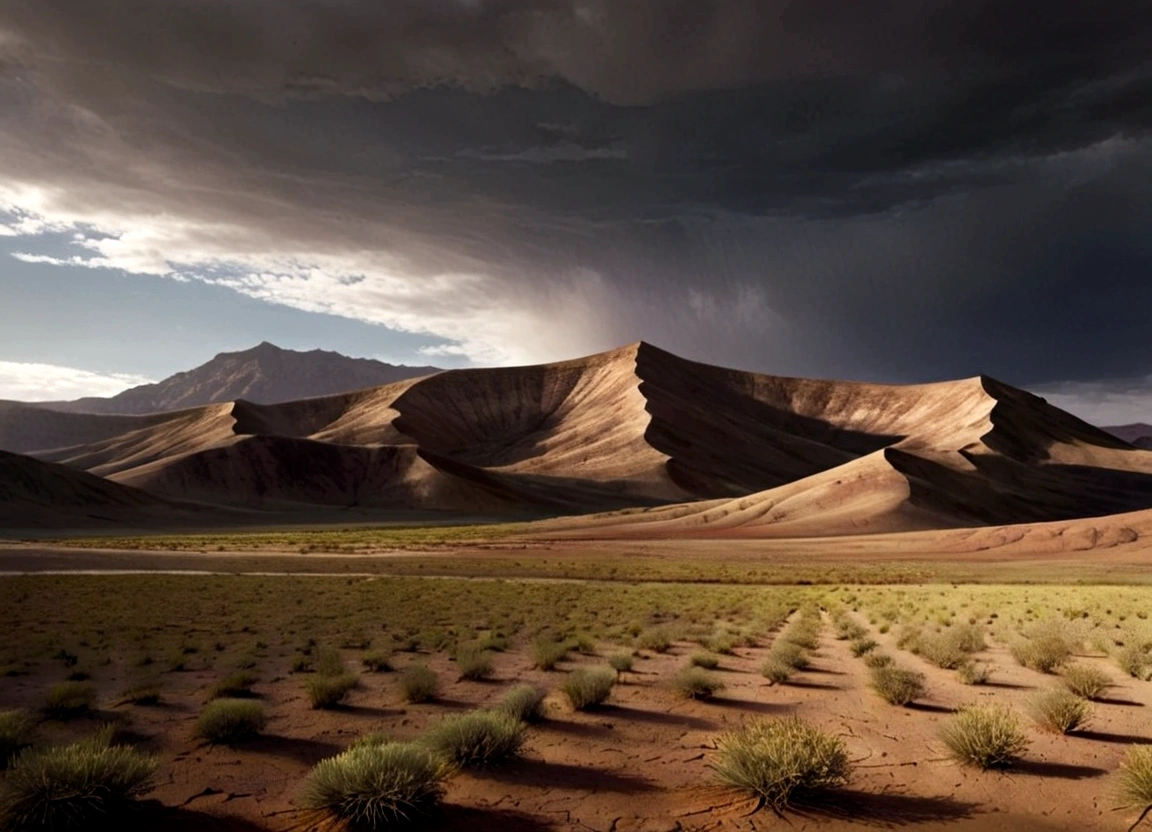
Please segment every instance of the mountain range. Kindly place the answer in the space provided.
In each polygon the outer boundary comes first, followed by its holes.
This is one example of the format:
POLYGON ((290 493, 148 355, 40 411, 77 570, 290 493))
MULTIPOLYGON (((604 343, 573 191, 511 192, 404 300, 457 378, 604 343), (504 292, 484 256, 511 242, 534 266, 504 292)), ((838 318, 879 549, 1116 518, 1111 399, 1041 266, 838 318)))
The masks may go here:
MULTIPOLYGON (((95 500, 123 504, 125 492, 147 501, 146 511, 237 510, 271 512, 311 509, 439 510, 465 513, 608 514, 583 521, 588 528, 624 528, 628 534, 820 536, 1065 520, 1152 508, 1152 455, 1021 390, 984 376, 931 384, 896 386, 778 377, 703 365, 641 343, 580 359, 530 367, 450 370, 349 391, 277 403, 235 400, 142 415, 80 413, 13 403, 0 406, 0 448, 23 456, 22 478, 53 480, 42 489, 24 489, 24 499, 50 515, 55 492, 66 502, 100 482, 117 487, 95 500)), ((184 402, 187 395, 173 385, 167 395, 184 402)), ((275 350, 264 344, 247 354, 275 350)))

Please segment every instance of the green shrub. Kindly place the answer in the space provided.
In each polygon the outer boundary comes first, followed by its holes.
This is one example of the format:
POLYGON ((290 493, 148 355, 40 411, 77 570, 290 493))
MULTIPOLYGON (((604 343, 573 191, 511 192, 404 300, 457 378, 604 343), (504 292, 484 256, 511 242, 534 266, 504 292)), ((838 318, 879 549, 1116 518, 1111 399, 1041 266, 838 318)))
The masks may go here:
POLYGON ((156 760, 127 747, 108 744, 108 732, 70 745, 38 750, 26 750, 15 758, 0 788, 0 828, 16 832, 110 829, 124 826, 127 811, 136 797, 148 790, 157 765, 156 760))
POLYGON ((449 769, 427 749, 411 744, 385 743, 358 745, 337 756, 323 760, 314 767, 305 786, 301 801, 304 807, 330 827, 351 830, 384 830, 411 823, 434 808, 444 796, 443 782, 449 769))
POLYGON ((1019 664, 1042 673, 1052 673, 1067 662, 1073 655, 1074 645, 1064 622, 1054 620, 1039 623, 1030 628, 1023 638, 1014 643, 1009 650, 1019 664))
POLYGON ((562 691, 576 710, 584 710, 603 703, 609 696, 616 680, 615 672, 607 668, 586 669, 581 668, 570 672, 561 686, 562 691))
POLYGON ((450 764, 463 768, 479 768, 508 760, 518 755, 524 740, 525 728, 523 722, 503 710, 475 711, 474 712, 445 719, 431 729, 421 740, 421 744, 450 764))
POLYGON ((965 707, 941 728, 940 736, 952 757, 960 763, 977 766, 982 769, 999 768, 1011 765, 1027 748, 1028 742, 1020 728, 1018 718, 1005 707, 992 705, 965 707))
POLYGON ((31 743, 33 732, 32 723, 25 712, 18 710, 0 711, 0 770, 4 770, 15 755, 31 743))
POLYGON ((659 653, 663 653, 668 651, 674 643, 673 633, 665 627, 656 627, 643 632, 636 640, 637 648, 659 653))
POLYGON ((761 669, 761 674, 773 684, 780 684, 789 680, 793 674, 795 670, 791 664, 773 655, 769 655, 761 669))
POLYGON ((921 673, 892 666, 872 668, 871 675, 871 686, 889 704, 904 706, 925 695, 925 676, 921 673))
POLYGON ((235 699, 218 699, 209 703, 202 711, 196 723, 195 732, 196 736, 211 743, 228 745, 238 743, 256 736, 263 730, 267 722, 266 712, 262 704, 251 700, 235 699))
POLYGON ((705 669, 716 669, 719 665, 719 660, 718 656, 705 652, 696 652, 691 655, 689 659, 690 665, 705 669))
POLYGON ((475 680, 482 680, 491 677, 495 671, 491 652, 482 649, 476 644, 461 645, 457 652, 456 661, 460 679, 475 680))
POLYGON ((532 649, 532 655, 535 666, 544 671, 550 671, 555 669, 558 663, 567 659, 570 652, 570 646, 565 642, 559 642, 549 638, 541 638, 533 642, 532 649))
POLYGON ((678 694, 686 698, 698 700, 706 700, 725 688, 724 683, 714 675, 695 665, 682 670, 673 678, 672 685, 678 694))
POLYGON ((250 671, 242 670, 231 674, 218 682, 213 688, 210 694, 210 699, 231 698, 244 698, 253 696, 251 688, 258 681, 258 677, 250 671))
POLYGON ((1073 664, 1063 668, 1060 674, 1062 683, 1067 690, 1079 697, 1090 700, 1099 700, 1112 686, 1112 682, 1108 674, 1094 667, 1081 664, 1073 664))
POLYGON ((305 681, 305 689, 312 709, 323 709, 335 707, 344 701, 350 692, 358 686, 359 682, 358 676, 354 673, 347 672, 340 675, 316 675, 309 678, 305 681))
POLYGON ((52 686, 48 692, 43 710, 45 715, 52 719, 65 720, 82 715, 88 712, 96 700, 96 690, 89 682, 73 682, 65 681, 52 686))
POLYGON ((873 651, 879 646, 878 642, 870 638, 856 638, 851 641, 849 645, 850 650, 853 656, 859 658, 873 651))
POLYGON ((608 664, 619 673, 629 672, 633 670, 634 664, 634 659, 632 653, 628 652, 617 652, 608 657, 608 664))
POLYGON ((820 791, 840 787, 847 781, 851 768, 846 748, 839 738, 821 731, 796 718, 754 721, 737 731, 723 735, 718 739, 716 756, 712 764, 717 779, 763 801, 767 805, 776 809, 786 807, 796 799, 809 796, 820 791))
POLYGON ((439 676, 424 664, 410 664, 404 668, 399 675, 400 686, 405 700, 411 703, 417 703, 429 701, 435 697, 439 689, 439 676))
POLYGON ((957 677, 962 684, 969 685, 984 685, 990 680, 990 670, 986 665, 969 660, 957 668, 957 677))
POLYGON ((1028 712, 1038 724, 1048 730, 1062 734, 1066 734, 1085 725, 1090 715, 1090 707, 1086 700, 1063 688, 1054 688, 1038 693, 1028 701, 1028 712))
POLYGON ((495 708, 525 723, 533 723, 541 721, 545 718, 544 702, 545 696, 544 691, 529 684, 519 684, 507 692, 495 708))
POLYGON ((371 672, 387 672, 392 670, 391 659, 391 653, 383 650, 374 650, 366 653, 362 656, 361 661, 364 668, 371 672))
POLYGON ((1145 807, 1152 804, 1152 746, 1130 746, 1121 764, 1119 775, 1119 790, 1120 796, 1128 806, 1145 807))

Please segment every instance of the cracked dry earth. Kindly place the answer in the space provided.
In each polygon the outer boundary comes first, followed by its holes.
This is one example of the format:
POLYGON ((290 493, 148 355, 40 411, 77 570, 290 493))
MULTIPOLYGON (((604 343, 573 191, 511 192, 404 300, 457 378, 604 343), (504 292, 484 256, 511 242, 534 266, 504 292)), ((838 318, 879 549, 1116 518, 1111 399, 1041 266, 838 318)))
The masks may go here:
MULTIPOLYGON (((549 720, 531 728, 523 759, 494 770, 456 775, 449 783, 444 808, 437 820, 418 823, 415 828, 433 830, 668 832, 675 830, 833 830, 867 828, 978 830, 1127 830, 1136 813, 1115 810, 1114 772, 1130 743, 1152 743, 1152 685, 1124 678, 1102 659, 1082 658, 1107 670, 1116 683, 1107 701, 1093 704, 1094 718, 1088 730, 1066 738, 1027 728, 1032 743, 1025 762, 1007 773, 979 772, 950 763, 936 737, 939 724, 958 706, 975 701, 1001 701, 1022 712, 1025 698, 1054 680, 1016 665, 1000 645, 978 656, 993 668, 993 684, 971 688, 895 646, 891 636, 871 633, 900 664, 928 675, 929 697, 909 709, 887 705, 868 687, 866 666, 826 629, 811 668, 784 685, 770 686, 758 671, 768 652, 768 643, 723 657, 718 673, 727 687, 714 701, 683 701, 668 688, 668 681, 697 647, 683 642, 665 654, 643 654, 614 690, 608 706, 594 712, 574 713, 556 692, 549 695, 549 720), (708 759, 717 736, 751 718, 795 714, 843 737, 856 766, 850 785, 817 805, 779 815, 712 783, 708 759)), ((126 716, 129 738, 162 757, 158 786, 147 798, 180 809, 167 829, 308 830, 294 806, 310 767, 365 733, 382 730, 401 740, 414 738, 441 716, 495 702, 513 683, 526 681, 555 690, 567 669, 604 660, 579 656, 548 673, 533 669, 526 654, 498 653, 495 681, 446 683, 438 702, 402 705, 394 673, 366 674, 346 709, 330 711, 309 710, 299 677, 285 675, 256 686, 272 717, 264 737, 235 749, 205 746, 192 738, 193 724, 214 677, 211 673, 170 674, 162 706, 113 708, 126 716)), ((36 689, 35 678, 8 679, 4 704, 36 689)), ((447 682, 456 676, 443 655, 422 656, 447 682)), ((108 678, 109 697, 124 681, 108 678)))

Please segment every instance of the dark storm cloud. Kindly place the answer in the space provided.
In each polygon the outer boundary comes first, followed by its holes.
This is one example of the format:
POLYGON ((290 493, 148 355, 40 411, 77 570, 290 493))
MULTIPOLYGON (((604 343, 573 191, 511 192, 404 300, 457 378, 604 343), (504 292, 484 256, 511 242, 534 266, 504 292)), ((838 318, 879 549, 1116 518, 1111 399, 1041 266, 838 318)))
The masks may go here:
POLYGON ((1145 375, 1152 364, 1152 303, 1148 129, 1152 126, 1152 6, 1129 2, 887 2, 728 0, 475 0, 252 2, 213 0, 0 0, 0 167, 15 189, 9 206, 90 234, 89 252, 123 269, 215 278, 261 298, 446 334, 481 359, 544 357, 645 337, 700 358, 772 371, 906 380, 989 372, 1023 383, 1145 375), (444 276, 480 276, 457 286, 444 276), (151 228, 150 216, 180 220, 151 228), (489 319, 508 309, 504 328, 489 319))

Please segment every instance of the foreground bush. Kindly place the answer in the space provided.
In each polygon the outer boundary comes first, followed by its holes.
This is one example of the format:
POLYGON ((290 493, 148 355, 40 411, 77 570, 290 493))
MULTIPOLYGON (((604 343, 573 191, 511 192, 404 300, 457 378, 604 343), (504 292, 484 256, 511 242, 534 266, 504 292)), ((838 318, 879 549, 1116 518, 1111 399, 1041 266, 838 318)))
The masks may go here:
POLYGON ((871 672, 871 686, 884 700, 891 704, 903 706, 923 697, 926 691, 924 674, 889 665, 873 668, 871 672))
POLYGON ((720 781, 758 798, 769 806, 779 810, 797 799, 824 790, 843 786, 850 773, 850 764, 845 746, 839 738, 821 731, 796 718, 757 721, 719 738, 717 754, 712 766, 720 781))
POLYGON ((0 770, 4 770, 12 758, 20 751, 31 743, 33 731, 32 723, 22 710, 0 711, 0 770))
POLYGON ((66 681, 53 686, 48 692, 43 710, 46 717, 54 719, 65 720, 80 716, 88 712, 96 700, 96 692, 93 686, 87 682, 66 681))
POLYGON ((1081 698, 1091 700, 1096 700, 1102 697, 1112 686, 1112 682, 1108 674, 1096 668, 1087 665, 1075 664, 1065 667, 1061 672, 1061 682, 1068 691, 1081 698))
POLYGON ((1120 766, 1119 783, 1119 793, 1127 805, 1140 807, 1152 805, 1152 746, 1131 746, 1120 766))
POLYGON ((347 672, 342 674, 333 676, 325 675, 318 675, 308 678, 305 682, 305 689, 312 709, 323 709, 335 707, 344 701, 350 692, 356 688, 359 683, 358 677, 355 673, 347 672))
POLYGON ((603 703, 609 696, 616 680, 616 674, 608 668, 588 669, 580 668, 570 673, 561 686, 562 691, 576 710, 584 710, 603 703))
POLYGON ((304 807, 334 827, 350 830, 383 830, 414 821, 437 805, 444 795, 443 782, 448 772, 447 767, 428 750, 411 744, 391 743, 366 743, 352 748, 339 755, 322 761, 314 767, 305 786, 301 801, 304 807))
POLYGON ((545 692, 529 684, 520 684, 511 689, 501 700, 497 709, 525 723, 541 722, 544 718, 544 706, 545 692))
POLYGON ((195 731, 196 736, 211 743, 228 745, 238 743, 256 736, 263 730, 267 722, 267 715, 262 704, 251 700, 235 699, 218 699, 211 702, 205 707, 197 721, 195 731))
POLYGON ((724 683, 714 675, 696 666, 692 666, 682 670, 672 679, 672 685, 675 691, 683 697, 698 700, 704 700, 708 699, 725 688, 724 683))
POLYGON ((1036 694, 1028 702, 1028 712, 1041 727, 1060 734, 1066 734, 1085 725, 1090 715, 1090 707, 1086 700, 1063 688, 1053 688, 1036 694))
POLYGON ((478 768, 502 762, 517 756, 524 741, 525 727, 523 722, 503 711, 492 710, 474 712, 445 719, 433 727, 419 742, 446 762, 462 768, 478 768))
POLYGON ((125 816, 135 798, 148 790, 157 764, 155 760, 128 747, 111 745, 106 732, 97 737, 65 746, 21 753, 13 762, 0 788, 0 828, 14 832, 114 829, 124 825, 125 816))
POLYGON ((435 697, 439 689, 439 678, 437 674, 425 665, 419 664, 407 665, 400 674, 400 685, 405 700, 411 703, 419 703, 429 701, 435 697))
POLYGON ((940 737, 954 759, 964 764, 973 765, 983 769, 1008 767, 1027 749, 1028 742, 1020 728, 1018 718, 1009 710, 1003 706, 983 705, 964 708, 940 729, 940 737))

